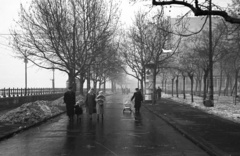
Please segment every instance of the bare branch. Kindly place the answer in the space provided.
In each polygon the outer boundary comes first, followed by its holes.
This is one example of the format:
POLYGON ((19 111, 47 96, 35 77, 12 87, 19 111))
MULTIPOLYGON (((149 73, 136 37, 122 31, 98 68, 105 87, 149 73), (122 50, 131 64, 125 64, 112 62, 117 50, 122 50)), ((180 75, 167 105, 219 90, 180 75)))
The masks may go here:
POLYGON ((199 7, 198 0, 195 0, 195 6, 185 1, 171 0, 173 1, 162 1, 152 0, 152 4, 155 5, 162 5, 160 6, 169 5, 175 4, 178 5, 182 5, 187 7, 191 9, 193 12, 195 16, 199 16, 212 15, 220 16, 224 18, 225 20, 226 21, 230 23, 240 23, 240 19, 238 18, 233 17, 228 15, 229 14, 225 11, 216 10, 212 10, 210 13, 209 10, 203 10, 199 7))

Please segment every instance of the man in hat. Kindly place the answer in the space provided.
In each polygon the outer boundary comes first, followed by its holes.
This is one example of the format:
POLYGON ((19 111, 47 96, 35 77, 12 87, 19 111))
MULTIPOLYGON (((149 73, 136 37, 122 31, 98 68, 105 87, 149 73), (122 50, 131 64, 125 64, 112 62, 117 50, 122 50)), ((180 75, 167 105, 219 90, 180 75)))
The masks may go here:
POLYGON ((141 93, 139 89, 137 88, 135 89, 136 93, 135 91, 131 99, 131 102, 134 98, 135 102, 135 106, 134 104, 135 112, 137 113, 141 112, 140 111, 141 104, 143 100, 143 98, 141 93))
POLYGON ((67 114, 69 118, 70 121, 73 121, 74 119, 74 106, 76 101, 75 97, 75 93, 72 88, 73 87, 69 87, 68 89, 64 94, 64 103, 66 104, 66 108, 67 114))

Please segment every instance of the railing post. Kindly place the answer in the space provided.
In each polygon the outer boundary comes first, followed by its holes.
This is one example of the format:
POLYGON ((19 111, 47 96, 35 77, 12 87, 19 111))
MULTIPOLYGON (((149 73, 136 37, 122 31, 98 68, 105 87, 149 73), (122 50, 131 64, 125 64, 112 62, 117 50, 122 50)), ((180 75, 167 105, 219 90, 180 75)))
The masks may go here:
POLYGON ((5 88, 3 90, 3 97, 5 98, 6 97, 5 88))
POLYGON ((8 92, 8 97, 11 97, 11 89, 9 87, 8 92))

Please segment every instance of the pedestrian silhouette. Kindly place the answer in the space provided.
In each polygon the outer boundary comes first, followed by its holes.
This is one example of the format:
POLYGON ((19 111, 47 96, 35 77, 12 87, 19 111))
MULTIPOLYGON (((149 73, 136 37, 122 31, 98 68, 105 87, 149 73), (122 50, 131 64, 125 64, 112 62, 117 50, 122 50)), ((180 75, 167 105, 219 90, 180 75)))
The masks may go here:
POLYGON ((103 117, 104 111, 104 107, 105 97, 103 94, 103 91, 99 91, 99 94, 96 98, 96 104, 97 116, 97 120, 99 120, 99 116, 101 116, 103 120, 104 115, 103 117))
POLYGON ((162 89, 159 87, 158 86, 157 93, 158 99, 161 99, 161 95, 162 89))
POLYGON ((134 104, 135 112, 138 113, 140 112, 141 104, 143 100, 143 99, 142 95, 139 89, 137 88, 136 88, 134 93, 131 99, 132 102, 134 98, 135 103, 134 104))
POLYGON ((87 94, 85 102, 86 106, 90 119, 91 121, 93 116, 93 114, 96 113, 96 103, 95 98, 96 100, 96 93, 95 95, 94 90, 92 87, 87 94))
POLYGON ((64 102, 66 105, 67 116, 68 116, 70 121, 72 122, 74 119, 74 111, 75 99, 76 101, 75 97, 75 93, 72 88, 73 87, 69 87, 68 89, 64 94, 64 102))

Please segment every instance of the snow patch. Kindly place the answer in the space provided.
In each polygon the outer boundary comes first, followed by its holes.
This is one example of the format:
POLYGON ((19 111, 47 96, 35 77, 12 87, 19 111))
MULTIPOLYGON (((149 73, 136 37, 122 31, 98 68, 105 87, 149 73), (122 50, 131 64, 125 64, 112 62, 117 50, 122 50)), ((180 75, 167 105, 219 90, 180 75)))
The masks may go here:
MULTIPOLYGON (((171 95, 167 94, 163 94, 162 96, 163 98, 167 98, 183 104, 189 105, 189 106, 200 109, 208 113, 230 120, 234 122, 240 123, 240 103, 238 100, 235 106, 235 103, 233 97, 229 96, 214 96, 214 107, 205 107, 203 104, 203 102, 202 97, 194 96, 194 102, 191 102, 191 98, 190 94, 188 94, 186 95, 186 99, 183 99, 183 95, 180 95, 179 93, 179 97, 172 97, 171 95)), ((174 96, 176 96, 175 94, 174 96)))

